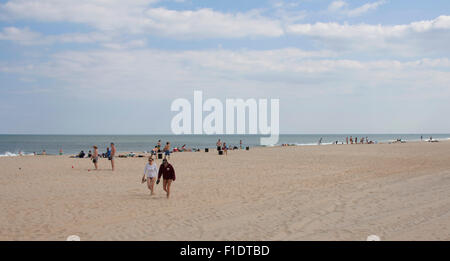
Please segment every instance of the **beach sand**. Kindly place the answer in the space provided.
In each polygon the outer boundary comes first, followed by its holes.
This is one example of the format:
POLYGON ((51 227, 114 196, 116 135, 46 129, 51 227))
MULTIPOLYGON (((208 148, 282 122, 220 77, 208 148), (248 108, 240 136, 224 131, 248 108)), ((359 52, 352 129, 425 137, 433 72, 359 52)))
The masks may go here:
POLYGON ((111 172, 108 159, 99 159, 100 171, 92 171, 93 165, 89 159, 72 159, 67 156, 29 156, 0 158, 0 240, 65 240, 70 235, 77 235, 83 240, 359 240, 364 241, 370 235, 377 235, 383 240, 450 240, 450 141, 435 143, 422 142, 401 144, 305 146, 291 147, 253 148, 248 151, 229 151, 228 156, 219 156, 215 151, 174 153, 170 161, 176 170, 177 180, 173 183, 171 199, 166 199, 161 183, 156 186, 156 196, 150 196, 146 185, 140 183, 147 158, 116 158, 117 171, 111 172))

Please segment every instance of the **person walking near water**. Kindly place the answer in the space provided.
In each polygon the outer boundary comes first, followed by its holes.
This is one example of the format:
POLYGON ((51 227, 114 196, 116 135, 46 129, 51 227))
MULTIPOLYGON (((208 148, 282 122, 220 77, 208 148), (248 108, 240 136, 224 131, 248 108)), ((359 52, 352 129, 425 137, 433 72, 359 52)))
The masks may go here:
POLYGON ((158 179, 156 183, 157 184, 159 184, 162 175, 163 179, 163 188, 166 193, 168 200, 170 196, 170 192, 172 181, 173 183, 176 179, 175 171, 172 165, 168 163, 167 159, 163 159, 163 161, 161 165, 160 166, 158 173, 158 179))
POLYGON ((112 171, 116 170, 115 169, 115 167, 114 163, 115 165, 114 159, 116 152, 116 148, 114 144, 114 143, 109 144, 111 145, 111 150, 109 158, 110 162, 111 160, 112 171))
POLYGON ((151 156, 150 156, 144 170, 144 175, 142 179, 142 183, 144 183, 146 179, 148 188, 151 192, 151 195, 154 195, 154 186, 158 171, 156 164, 151 156))
POLYGON ((91 156, 93 164, 94 162, 95 170, 98 170, 98 156, 99 158, 98 151, 98 147, 94 145, 94 147, 93 145, 94 151, 92 155, 91 156))

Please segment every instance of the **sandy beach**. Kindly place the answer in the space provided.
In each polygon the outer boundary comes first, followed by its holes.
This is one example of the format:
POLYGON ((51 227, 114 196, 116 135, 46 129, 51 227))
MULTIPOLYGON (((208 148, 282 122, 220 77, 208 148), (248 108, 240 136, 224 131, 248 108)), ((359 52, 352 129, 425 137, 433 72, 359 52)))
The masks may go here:
POLYGON ((83 240, 359 240, 364 241, 371 234, 377 235, 383 240, 450 240, 450 141, 436 143, 422 142, 399 144, 303 146, 263 148, 253 148, 249 151, 230 151, 227 156, 219 156, 215 151, 174 153, 170 161, 176 170, 177 180, 173 183, 171 199, 167 200, 161 184, 157 185, 156 195, 151 196, 145 184, 140 183, 147 158, 116 158, 117 171, 111 172, 108 159, 99 159, 100 171, 92 171, 93 165, 89 159, 74 159, 67 156, 0 157, 0 240, 65 240, 70 235, 77 235, 83 240))

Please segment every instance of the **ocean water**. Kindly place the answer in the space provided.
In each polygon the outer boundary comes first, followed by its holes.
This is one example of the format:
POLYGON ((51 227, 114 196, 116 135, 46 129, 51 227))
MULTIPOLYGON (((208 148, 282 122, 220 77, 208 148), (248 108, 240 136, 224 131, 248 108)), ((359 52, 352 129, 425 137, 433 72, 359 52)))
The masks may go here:
MULTIPOLYGON (((98 145, 100 153, 105 152, 110 143, 114 142, 118 151, 142 152, 149 151, 161 140, 163 146, 167 140, 171 142, 172 147, 182 147, 185 143, 188 148, 214 148, 218 138, 229 145, 238 146, 241 139, 244 146, 260 146, 260 135, 150 135, 0 135, 0 156, 16 156, 20 153, 27 154, 40 153, 44 150, 49 154, 57 154, 61 148, 64 154, 74 154, 79 153, 82 149, 86 152, 92 149, 92 145, 98 145)), ((366 137, 375 142, 388 142, 400 139, 407 141, 421 141, 421 134, 316 134, 304 134, 300 135, 292 134, 285 134, 280 136, 278 144, 291 144, 301 146, 310 146, 317 145, 321 137, 323 145, 331 144, 337 141, 340 143, 345 142, 347 136, 358 137, 358 141, 361 137, 366 137)), ((450 134, 422 134, 424 140, 428 140, 431 137, 438 140, 450 140, 450 134)))

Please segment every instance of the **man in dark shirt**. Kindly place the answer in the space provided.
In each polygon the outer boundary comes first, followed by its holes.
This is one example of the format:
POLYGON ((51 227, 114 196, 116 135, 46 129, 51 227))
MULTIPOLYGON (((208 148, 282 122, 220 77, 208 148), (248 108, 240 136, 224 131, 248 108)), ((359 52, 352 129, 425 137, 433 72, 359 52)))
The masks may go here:
POLYGON ((167 196, 168 199, 170 196, 170 188, 173 181, 175 181, 176 177, 174 169, 172 165, 168 163, 167 159, 164 159, 162 164, 160 166, 158 174, 158 179, 156 183, 159 184, 162 175, 163 179, 163 188, 165 192, 166 190, 167 196))

